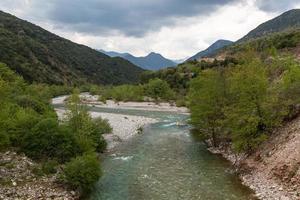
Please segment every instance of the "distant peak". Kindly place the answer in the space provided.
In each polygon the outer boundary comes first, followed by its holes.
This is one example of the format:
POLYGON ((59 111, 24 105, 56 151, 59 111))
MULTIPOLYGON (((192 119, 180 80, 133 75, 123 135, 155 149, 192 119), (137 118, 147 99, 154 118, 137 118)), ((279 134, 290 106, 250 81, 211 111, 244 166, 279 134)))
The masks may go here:
POLYGON ((153 52, 152 52, 147 55, 149 56, 161 56, 161 54, 153 52))

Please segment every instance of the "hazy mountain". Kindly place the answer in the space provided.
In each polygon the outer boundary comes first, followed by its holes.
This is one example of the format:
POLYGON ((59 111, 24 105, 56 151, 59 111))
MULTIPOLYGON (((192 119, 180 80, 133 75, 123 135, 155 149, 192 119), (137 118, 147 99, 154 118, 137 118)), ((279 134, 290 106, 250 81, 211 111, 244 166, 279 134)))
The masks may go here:
POLYGON ((86 46, 77 44, 51 33, 33 24, 17 18, 9 14, 0 11, 0 62, 5 63, 18 73, 22 75, 25 79, 31 82, 39 82, 57 84, 78 84, 87 82, 101 84, 116 84, 137 82, 143 70, 124 59, 120 58, 112 58, 86 46))
POLYGON ((295 9, 286 12, 279 16, 260 25, 258 27, 251 31, 245 36, 241 39, 238 41, 241 42, 248 40, 264 36, 268 34, 279 32, 291 29, 300 28, 300 9, 295 9))
POLYGON ((214 54, 220 49, 224 47, 232 44, 234 42, 227 40, 218 40, 205 50, 200 52, 188 59, 186 60, 197 60, 204 57, 207 57, 214 54))
POLYGON ((100 52, 104 53, 109 56, 114 57, 121 57, 144 69, 151 70, 157 70, 168 67, 174 66, 178 65, 173 61, 168 59, 157 53, 153 53, 153 52, 148 55, 144 57, 136 57, 128 53, 124 53, 112 52, 114 51, 107 52, 103 50, 100 50, 100 52))

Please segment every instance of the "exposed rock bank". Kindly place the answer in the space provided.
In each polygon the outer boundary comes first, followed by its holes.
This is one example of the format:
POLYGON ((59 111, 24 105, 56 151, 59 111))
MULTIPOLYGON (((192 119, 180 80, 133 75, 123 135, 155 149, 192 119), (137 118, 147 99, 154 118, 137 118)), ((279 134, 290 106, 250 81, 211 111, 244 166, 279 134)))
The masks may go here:
POLYGON ((266 200, 300 200, 300 116, 298 118, 275 131, 275 133, 269 140, 262 144, 258 150, 250 156, 242 155, 235 155, 227 148, 218 148, 220 149, 209 148, 210 152, 221 154, 233 163, 235 163, 243 183, 253 189, 256 193, 258 198, 266 200))
POLYGON ((39 199, 65 200, 69 200, 78 199, 78 195, 73 191, 67 189, 61 184, 57 182, 57 178, 58 174, 50 175, 40 175, 36 173, 40 166, 24 155, 19 155, 14 152, 6 152, 4 153, 0 153, 0 199, 7 200, 26 199, 30 199, 34 200, 39 199))

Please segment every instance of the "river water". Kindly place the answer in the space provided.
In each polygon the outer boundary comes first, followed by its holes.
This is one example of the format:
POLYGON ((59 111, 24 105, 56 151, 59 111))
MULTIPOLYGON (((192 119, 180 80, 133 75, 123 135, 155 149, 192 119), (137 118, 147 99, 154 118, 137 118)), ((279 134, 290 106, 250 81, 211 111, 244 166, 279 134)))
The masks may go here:
POLYGON ((122 143, 111 152, 103 156, 102 163, 103 175, 91 195, 90 200, 245 200, 252 199, 253 193, 247 187, 243 186, 237 176, 231 173, 231 164, 219 156, 209 153, 206 149, 205 145, 195 138, 190 132, 190 127, 186 126, 180 127, 176 125, 176 121, 185 122, 188 120, 188 116, 180 114, 169 113, 131 110, 120 110, 96 108, 91 108, 93 111, 119 113, 133 115, 145 116, 157 118, 160 122, 150 125, 144 129, 143 134, 138 135, 129 140, 122 143))

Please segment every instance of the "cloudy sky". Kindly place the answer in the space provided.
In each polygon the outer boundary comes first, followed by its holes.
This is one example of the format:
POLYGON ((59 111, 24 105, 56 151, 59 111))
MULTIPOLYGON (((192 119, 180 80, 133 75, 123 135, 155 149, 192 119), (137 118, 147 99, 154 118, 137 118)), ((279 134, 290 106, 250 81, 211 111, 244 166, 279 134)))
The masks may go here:
POLYGON ((0 9, 39 25, 48 30, 78 43, 84 44, 96 49, 111 50, 121 52, 128 52, 138 56, 142 56, 154 51, 172 59, 180 59, 188 57, 207 47, 215 41, 219 39, 227 39, 235 41, 263 22, 272 18, 292 8, 300 8, 300 0, 44 0, 0 0, 0 9))

